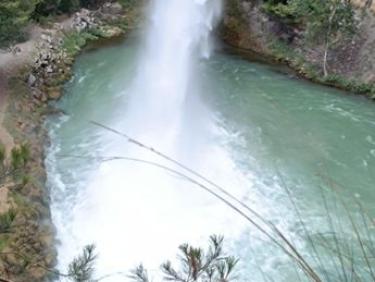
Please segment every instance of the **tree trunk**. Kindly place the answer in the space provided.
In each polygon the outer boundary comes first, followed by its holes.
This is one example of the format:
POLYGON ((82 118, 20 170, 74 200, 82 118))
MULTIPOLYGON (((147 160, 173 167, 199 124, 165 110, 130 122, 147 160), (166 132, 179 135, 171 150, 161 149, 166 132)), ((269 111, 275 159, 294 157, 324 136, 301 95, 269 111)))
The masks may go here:
POLYGON ((329 18, 328 27, 327 34, 326 32, 325 46, 323 62, 323 67, 324 77, 326 77, 328 76, 327 63, 328 53, 330 45, 329 43, 332 29, 332 23, 334 19, 336 13, 337 7, 337 3, 333 8, 331 14, 329 18))
POLYGON ((327 65, 328 50, 329 46, 328 41, 328 37, 326 40, 324 53, 323 64, 323 69, 324 77, 327 77, 328 76, 327 65))
POLYGON ((367 0, 365 4, 365 8, 371 8, 373 0, 367 0))
POLYGON ((13 282, 13 281, 3 278, 0 277, 0 282, 13 282))

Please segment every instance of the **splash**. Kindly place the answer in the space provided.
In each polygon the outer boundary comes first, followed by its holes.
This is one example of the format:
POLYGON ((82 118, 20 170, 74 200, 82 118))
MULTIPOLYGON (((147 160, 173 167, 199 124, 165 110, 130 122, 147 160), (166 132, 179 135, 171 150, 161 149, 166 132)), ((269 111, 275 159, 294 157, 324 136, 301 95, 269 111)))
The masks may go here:
MULTIPOLYGON (((60 204, 56 196, 53 208, 53 217, 58 230, 59 248, 59 267, 63 270, 85 244, 95 243, 99 254, 97 275, 127 271, 142 261, 149 270, 158 269, 163 260, 175 257, 177 248, 182 242, 204 243, 210 234, 229 234, 237 216, 229 216, 231 212, 227 207, 193 185, 154 167, 120 161, 99 163, 85 177, 81 190, 73 196, 70 204, 60 204)), ((209 58, 213 48, 212 32, 220 17, 221 11, 221 0, 154 0, 149 7, 149 24, 133 82, 125 88, 125 103, 119 103, 121 115, 112 115, 110 126, 124 131, 211 178, 234 187, 244 187, 243 178, 235 172, 235 167, 227 153, 216 139, 218 134, 209 112, 200 101, 200 62, 209 58)), ((144 150, 137 148, 108 132, 102 132, 95 149, 106 156, 124 156, 147 160, 170 166, 171 164, 144 150)), ((106 281, 121 281, 122 277, 113 276, 106 281)), ((65 185, 59 180, 60 187, 65 185)))

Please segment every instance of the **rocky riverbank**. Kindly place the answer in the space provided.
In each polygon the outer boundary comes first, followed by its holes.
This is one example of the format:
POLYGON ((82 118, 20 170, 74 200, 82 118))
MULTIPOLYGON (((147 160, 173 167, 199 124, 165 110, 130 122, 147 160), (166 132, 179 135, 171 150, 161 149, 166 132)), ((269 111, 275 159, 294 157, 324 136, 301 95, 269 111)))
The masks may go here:
POLYGON ((356 0, 353 7, 357 27, 355 33, 347 37, 338 35, 328 52, 326 61, 328 75, 323 74, 323 62, 325 55, 325 47, 321 40, 309 40, 306 36, 306 23, 293 22, 288 18, 283 18, 267 10, 267 0, 232 0, 226 2, 224 17, 221 30, 221 35, 225 42, 234 47, 253 51, 278 61, 285 63, 295 70, 301 76, 316 82, 347 90, 357 94, 365 95, 371 99, 375 99, 375 55, 373 51, 375 47, 375 2, 370 6, 364 7, 366 1, 356 0))
POLYGON ((70 17, 62 21, 56 22, 49 28, 38 28, 38 34, 32 38, 32 42, 24 43, 20 48, 20 54, 13 54, 14 58, 1 65, 1 93, 2 111, 4 120, 0 126, 1 140, 6 141, 3 136, 10 136, 11 141, 3 142, 6 148, 9 163, 11 158, 10 153, 13 147, 27 146, 29 152, 28 161, 22 169, 22 178, 10 176, 5 177, 1 184, 0 202, 4 208, 0 209, 0 217, 6 218, 9 226, 7 232, 0 235, 0 278, 21 282, 25 281, 44 281, 49 277, 56 275, 53 270, 55 262, 54 233, 50 220, 49 199, 49 192, 45 186, 46 176, 44 165, 44 148, 48 143, 48 137, 44 125, 45 118, 50 114, 57 114, 55 110, 49 105, 49 101, 59 99, 62 94, 62 84, 71 77, 71 68, 77 54, 90 42, 122 36, 138 24, 136 20, 140 18, 137 7, 124 9, 119 3, 106 3, 99 9, 94 11, 82 10, 70 17))

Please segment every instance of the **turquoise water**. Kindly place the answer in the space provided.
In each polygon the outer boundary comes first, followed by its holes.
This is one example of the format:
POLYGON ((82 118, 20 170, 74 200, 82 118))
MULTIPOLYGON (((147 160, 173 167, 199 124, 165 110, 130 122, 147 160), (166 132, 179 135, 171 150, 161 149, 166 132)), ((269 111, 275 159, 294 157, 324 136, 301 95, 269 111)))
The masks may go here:
MULTIPOLYGON (((347 211, 351 214, 364 241, 370 261, 374 263, 370 239, 374 234, 375 204, 375 106, 366 99, 310 83, 280 72, 279 68, 245 60, 238 56, 218 52, 210 59, 201 61, 194 75, 195 85, 191 85, 190 90, 181 107, 178 127, 173 152, 169 150, 169 144, 148 144, 169 154, 218 183, 273 223, 292 241, 325 281, 351 281, 349 273, 355 264, 354 273, 364 281, 372 281, 347 211), (337 251, 354 253, 354 261, 347 257, 342 261, 336 256, 337 251)), ((123 271, 142 260, 153 269, 158 263, 171 256, 179 243, 190 241, 203 243, 209 234, 220 232, 227 238, 228 251, 242 259, 238 268, 240 281, 305 281, 304 276, 279 249, 238 215, 203 192, 167 173, 139 169, 133 174, 133 164, 103 164, 97 157, 129 154, 134 157, 147 157, 142 150, 130 151, 127 144, 121 145, 121 138, 93 125, 89 121, 97 121, 134 135, 142 131, 133 129, 127 118, 132 90, 130 86, 137 71, 137 45, 130 40, 120 45, 87 52, 80 56, 75 65, 73 78, 65 87, 66 94, 57 105, 67 114, 49 119, 51 146, 46 160, 53 202, 52 211, 59 242, 59 267, 63 269, 82 246, 89 243, 97 243, 99 255, 98 273, 102 274, 123 271), (143 181, 149 177, 152 183, 143 181), (126 258, 119 257, 122 252, 126 258)), ((153 131, 162 139, 167 139, 168 132, 152 126, 152 120, 145 120, 139 128, 153 131)), ((159 101, 166 104, 169 97, 159 101)), ((122 281, 118 276, 112 281, 122 281)))

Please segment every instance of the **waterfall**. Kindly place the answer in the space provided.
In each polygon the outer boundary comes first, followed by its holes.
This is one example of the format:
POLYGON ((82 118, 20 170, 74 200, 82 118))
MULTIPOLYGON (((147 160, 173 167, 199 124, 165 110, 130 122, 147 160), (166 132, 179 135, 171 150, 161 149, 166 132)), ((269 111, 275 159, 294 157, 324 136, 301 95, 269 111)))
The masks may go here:
MULTIPOLYGON (((352 226, 346 215, 348 210, 337 206, 337 198, 326 197, 331 189, 324 189, 326 177, 320 173, 323 167, 332 182, 347 183, 340 194, 345 202, 351 203, 353 188, 365 202, 364 209, 374 214, 372 194, 375 173, 371 165, 374 146, 369 132, 374 131, 374 109, 363 101, 358 102, 355 97, 338 95, 336 91, 287 77, 271 67, 245 61, 236 56, 213 53, 212 31, 220 18, 221 4, 220 0, 149 0, 147 27, 135 41, 131 37, 121 45, 85 53, 77 60, 72 80, 66 86, 67 94, 57 103, 66 115, 54 115, 47 119, 51 142, 46 159, 48 186, 51 192, 51 215, 56 229, 57 269, 66 274, 69 263, 90 243, 96 246, 95 278, 105 277, 108 282, 126 281, 130 270, 142 262, 154 281, 161 281, 159 265, 169 259, 174 265, 179 245, 187 242, 205 248, 208 237, 213 234, 225 235, 225 252, 240 258, 235 281, 262 281, 267 277, 276 281, 305 281, 288 255, 261 232, 228 207, 192 183, 159 167, 123 159, 107 161, 97 157, 126 157, 144 160, 181 171, 178 167, 146 149, 138 147, 118 135, 88 123, 93 120, 125 133, 139 141, 160 151, 218 184, 276 226, 318 270, 334 274, 342 267, 331 251, 335 249, 316 244, 323 265, 313 263, 311 239, 315 241, 323 234, 328 234, 322 241, 329 244, 333 233, 331 219, 327 220, 327 209, 331 210, 336 226, 336 216, 340 233, 351 234, 352 226), (355 146, 355 152, 348 152, 347 146, 355 146), (349 229, 339 227, 347 221, 349 229), (350 116, 343 109, 351 108, 350 116), (324 201, 327 208, 322 208, 322 195, 324 201)), ((354 264, 359 276, 370 279, 369 273, 361 260, 354 264)), ((349 256, 362 251, 359 244, 356 249, 354 235, 347 238, 353 244, 349 256)))
MULTIPOLYGON (((63 180, 51 168, 49 174, 56 176, 49 182, 65 193, 63 197, 54 197, 52 208, 53 219, 57 229, 59 267, 63 272, 71 260, 88 244, 95 244, 99 255, 96 267, 98 276, 127 271, 142 262, 153 273, 165 259, 173 259, 180 244, 187 242, 200 244, 213 234, 229 234, 235 221, 230 209, 193 185, 157 168, 124 161, 101 162, 87 174, 84 180, 80 180, 82 189, 73 195, 66 196, 63 180)), ((229 183, 235 187, 242 187, 240 177, 233 172, 231 177, 226 176, 234 167, 227 153, 214 141, 216 128, 210 119, 209 112, 200 101, 200 83, 199 64, 210 57, 212 50, 212 32, 220 17, 221 0, 153 0, 148 6, 148 24, 133 81, 130 85, 125 85, 126 101, 117 105, 121 112, 112 113, 110 126, 126 133, 184 163, 209 177, 229 183)), ((98 130, 95 146, 98 154, 109 156, 124 156, 153 161, 173 168, 173 165, 109 132, 98 130)), ((105 281, 123 281, 116 274, 105 281)))
POLYGON ((195 77, 196 65, 200 59, 209 57, 212 50, 211 33, 220 16, 221 6, 221 0, 178 0, 159 1, 155 0, 151 2, 149 9, 149 25, 144 42, 144 49, 140 56, 138 73, 131 91, 131 104, 128 108, 127 116, 132 118, 132 124, 143 123, 138 129, 144 130, 164 131, 166 124, 176 124, 189 91, 193 92, 198 90, 192 87, 196 81, 195 77))

